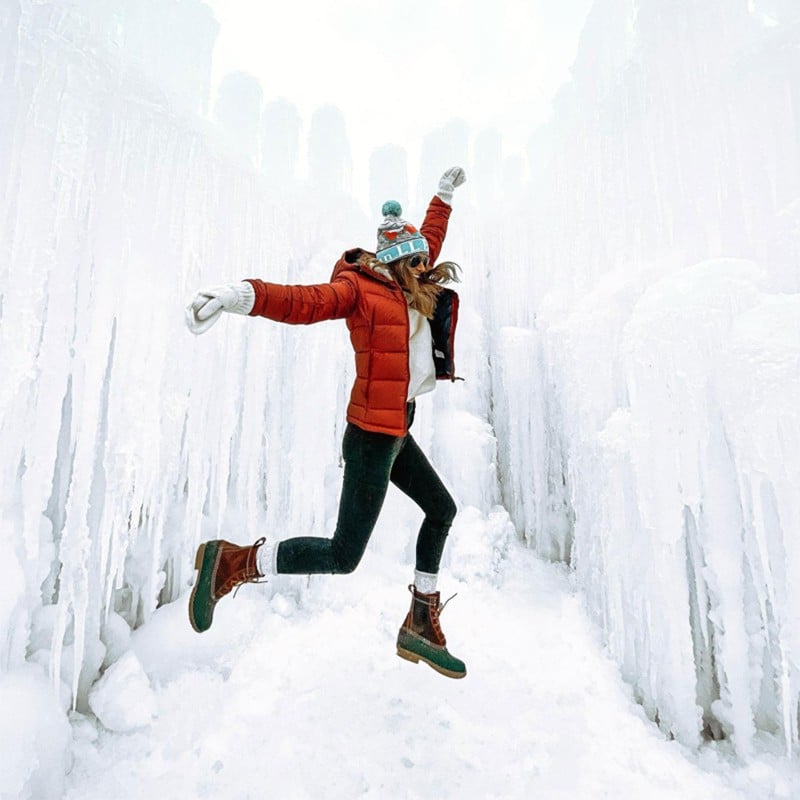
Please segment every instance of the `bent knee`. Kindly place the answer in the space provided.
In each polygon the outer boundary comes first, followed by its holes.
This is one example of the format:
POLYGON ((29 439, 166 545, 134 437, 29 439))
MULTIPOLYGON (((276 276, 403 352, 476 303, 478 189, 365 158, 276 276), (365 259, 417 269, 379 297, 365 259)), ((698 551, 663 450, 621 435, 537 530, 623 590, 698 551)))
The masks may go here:
POLYGON ((454 500, 450 496, 449 501, 447 520, 448 524, 452 524, 457 514, 458 509, 454 500))
POLYGON ((448 493, 440 502, 434 513, 428 515, 428 519, 435 524, 446 528, 450 527, 457 514, 457 507, 452 497, 448 493))
POLYGON ((334 553, 334 566, 335 570, 334 574, 349 574, 353 573, 359 564, 363 553, 334 553))

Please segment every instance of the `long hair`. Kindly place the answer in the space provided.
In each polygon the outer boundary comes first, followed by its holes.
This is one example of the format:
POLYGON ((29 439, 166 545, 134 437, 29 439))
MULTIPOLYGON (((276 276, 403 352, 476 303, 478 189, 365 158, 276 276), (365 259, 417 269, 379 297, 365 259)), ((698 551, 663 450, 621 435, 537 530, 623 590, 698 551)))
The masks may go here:
POLYGON ((437 298, 446 282, 459 282, 458 274, 460 267, 453 262, 440 262, 431 270, 418 276, 413 272, 409 264, 412 256, 408 256, 381 266, 387 266, 403 290, 410 296, 409 305, 428 319, 432 318, 435 310, 437 298))

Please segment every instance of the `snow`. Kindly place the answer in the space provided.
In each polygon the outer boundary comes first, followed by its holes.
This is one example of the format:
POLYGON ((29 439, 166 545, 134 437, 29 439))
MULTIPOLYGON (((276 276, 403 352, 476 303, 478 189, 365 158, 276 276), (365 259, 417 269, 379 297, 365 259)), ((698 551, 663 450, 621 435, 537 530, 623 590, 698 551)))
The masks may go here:
MULTIPOLYGON (((79 743, 65 798, 140 797, 155 793, 181 797, 331 797, 484 798, 488 797, 693 798, 790 797, 797 787, 762 764, 764 785, 752 786, 744 770, 727 780, 711 770, 702 773, 679 743, 666 741, 650 724, 599 645, 562 568, 545 565, 515 543, 492 582, 471 576, 464 583, 448 571, 443 576, 443 592, 459 591, 441 618, 451 651, 465 659, 469 673, 463 681, 448 681, 422 665, 411 665, 394 656, 394 640, 410 599, 403 586, 408 570, 390 558, 369 554, 361 568, 346 580, 315 578, 299 602, 263 587, 244 587, 234 601, 220 603, 209 635, 198 636, 185 625, 187 597, 161 608, 133 637, 133 647, 152 678, 160 712, 148 729, 120 737, 103 731, 97 742, 79 743)), ((459 534, 479 533, 486 521, 474 517, 459 534)), ((383 523, 375 536, 391 536, 391 524, 383 523)))
POLYGON ((148 725, 157 712, 157 706, 148 679, 139 660, 133 652, 127 651, 106 670, 89 692, 88 701, 89 708, 103 726, 109 731, 128 732, 148 725))
POLYGON ((62 796, 69 759, 69 749, 72 737, 67 719, 45 671, 32 663, 0 676, 0 701, 3 711, 0 727, 0 750, 4 755, 0 772, 0 798, 42 798, 62 796))
POLYGON ((556 98, 550 123, 533 133, 527 159, 504 152, 499 131, 474 132, 459 119, 429 131, 414 175, 403 147, 376 147, 369 184, 372 198, 397 193, 410 219, 418 219, 443 169, 462 162, 470 179, 458 192, 445 257, 463 265, 456 381, 422 399, 413 431, 460 506, 445 553, 442 590, 459 591, 446 613, 445 630, 470 675, 455 683, 395 658, 393 637, 405 611, 419 514, 399 497, 390 498, 363 565, 348 579, 278 579, 221 604, 215 626, 200 638, 188 627, 186 608, 196 544, 221 534, 238 542, 333 531, 341 475, 340 445, 354 364, 341 322, 302 328, 228 317, 200 338, 184 330, 181 309, 199 286, 252 276, 287 283, 322 282, 345 247, 373 242, 376 215, 351 193, 353 161, 346 118, 331 106, 302 121, 290 100, 271 98, 250 75, 232 76, 213 105, 208 88, 216 22, 203 2, 118 4, 48 0, 0 7, 0 527, 0 692, 3 703, 0 797, 143 796, 147 791, 188 796, 261 796, 266 779, 284 796, 358 796, 790 797, 798 794, 800 587, 800 295, 797 10, 790 2, 685 3, 680 14, 662 0, 596 2, 583 33, 571 80, 556 98))

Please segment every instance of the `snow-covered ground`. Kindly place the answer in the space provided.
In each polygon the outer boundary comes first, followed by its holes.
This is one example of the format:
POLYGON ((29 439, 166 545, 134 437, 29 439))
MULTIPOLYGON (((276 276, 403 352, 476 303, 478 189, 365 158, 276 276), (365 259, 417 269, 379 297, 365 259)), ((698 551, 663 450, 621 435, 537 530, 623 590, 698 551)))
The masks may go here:
MULTIPOLYGON (((206 635, 195 634, 187 623, 186 596, 156 612, 150 623, 133 635, 133 650, 148 680, 115 679, 106 713, 119 711, 118 726, 142 725, 141 709, 154 712, 150 723, 123 733, 100 732, 87 720, 76 725, 75 763, 64 795, 71 800, 98 800, 151 797, 236 799, 249 798, 547 798, 551 800, 687 800, 798 797, 800 776, 761 759, 745 769, 728 762, 715 751, 703 751, 699 758, 674 741, 668 741, 648 720, 602 648, 564 569, 540 561, 528 550, 513 545, 495 580, 460 581, 448 570, 442 578, 444 593, 459 592, 442 615, 449 648, 467 662, 468 677, 456 682, 394 656, 394 639, 408 605, 408 569, 371 552, 353 576, 313 579, 301 602, 262 586, 249 586, 218 606, 214 626, 206 635)), ((391 536, 391 524, 382 524, 375 536, 391 536)))

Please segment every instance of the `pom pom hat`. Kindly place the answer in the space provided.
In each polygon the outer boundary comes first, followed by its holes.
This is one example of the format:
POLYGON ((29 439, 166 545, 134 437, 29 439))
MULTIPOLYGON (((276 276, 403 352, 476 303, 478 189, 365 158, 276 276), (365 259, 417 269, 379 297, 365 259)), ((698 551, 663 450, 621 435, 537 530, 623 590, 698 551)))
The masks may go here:
POLYGON ((428 243, 415 227, 401 218, 402 208, 398 202, 392 200, 383 204, 382 211, 384 218, 378 229, 376 256, 382 263, 388 263, 415 253, 429 253, 428 243))

